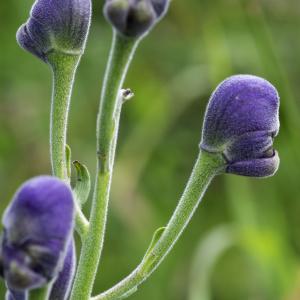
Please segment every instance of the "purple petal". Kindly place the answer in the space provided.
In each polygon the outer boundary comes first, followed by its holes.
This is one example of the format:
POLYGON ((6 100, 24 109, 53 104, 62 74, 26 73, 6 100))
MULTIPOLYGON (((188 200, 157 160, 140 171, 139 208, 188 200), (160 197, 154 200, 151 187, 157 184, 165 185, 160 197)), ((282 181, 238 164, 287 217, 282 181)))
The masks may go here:
POLYGON ((267 81, 259 77, 248 75, 237 75, 229 78, 222 82, 217 88, 211 97, 206 112, 202 135, 202 140, 200 146, 202 150, 213 153, 221 153, 226 160, 228 172, 248 176, 263 177, 273 175, 277 170, 279 161, 277 153, 274 157, 273 140, 279 130, 279 97, 275 88, 267 81))
POLYGON ((164 16, 167 11, 168 7, 170 2, 165 0, 151 0, 153 8, 156 13, 157 18, 160 18, 164 16))
POLYGON ((106 0, 104 8, 104 14, 106 18, 120 34, 129 37, 138 37, 142 36, 148 32, 163 16, 166 12, 168 8, 169 4, 169 0, 143 0, 139 1, 133 0, 106 0))
POLYGON ((253 132, 249 132, 238 137, 230 143, 228 145, 224 151, 224 154, 228 161, 234 162, 235 161, 246 160, 250 158, 254 159, 255 158, 263 158, 270 149, 272 156, 273 152, 272 148, 273 144, 273 137, 270 133, 263 131, 257 131, 253 132))
POLYGON ((76 257, 74 241, 72 238, 72 240, 69 244, 62 271, 60 272, 56 281, 53 286, 49 300, 63 300, 68 299, 68 297, 72 283, 75 272, 76 258, 76 257))
POLYGON ((41 47, 37 47, 37 45, 35 41, 32 38, 28 31, 27 26, 28 25, 24 24, 18 29, 17 35, 17 39, 20 46, 24 49, 33 54, 44 61, 46 61, 45 53, 46 51, 43 52, 41 47))
POLYGON ((251 75, 237 75, 229 78, 224 81, 217 87, 210 100, 206 113, 201 144, 212 149, 218 149, 233 139, 248 132, 259 131, 263 131, 271 133, 277 133, 279 129, 279 119, 278 115, 279 107, 279 97, 275 88, 267 80, 251 75))
POLYGON ((30 17, 26 23, 20 27, 17 33, 17 40, 21 47, 37 56, 45 61, 48 53, 53 50, 69 53, 75 53, 80 54, 84 49, 90 23, 91 15, 91 0, 37 0, 34 4, 32 8, 30 17))
POLYGON ((68 185, 62 181, 54 177, 46 176, 41 176, 28 181, 22 185, 9 206, 6 210, 3 219, 4 231, 1 250, 1 262, 3 266, 4 276, 9 288, 16 290, 21 290, 39 287, 56 277, 61 267, 62 262, 65 256, 66 249, 72 234, 74 218, 74 206, 72 193, 68 185))
POLYGON ((275 152, 273 156, 274 157, 259 159, 255 159, 236 162, 228 165, 226 171, 228 173, 230 173, 238 175, 254 177, 268 177, 274 175, 278 169, 280 161, 277 152, 275 152))

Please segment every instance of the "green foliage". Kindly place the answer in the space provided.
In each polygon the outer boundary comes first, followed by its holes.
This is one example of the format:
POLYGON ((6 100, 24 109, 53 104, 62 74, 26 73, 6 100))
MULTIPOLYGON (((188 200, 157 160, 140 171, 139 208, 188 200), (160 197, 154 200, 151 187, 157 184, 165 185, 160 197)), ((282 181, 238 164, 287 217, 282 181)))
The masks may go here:
POLYGON ((73 163, 74 167, 76 170, 76 182, 73 189, 74 191, 75 197, 78 202, 78 204, 80 207, 85 204, 85 203, 88 199, 90 192, 91 188, 91 184, 90 175, 88 170, 86 166, 82 164, 78 161, 74 161, 73 163))

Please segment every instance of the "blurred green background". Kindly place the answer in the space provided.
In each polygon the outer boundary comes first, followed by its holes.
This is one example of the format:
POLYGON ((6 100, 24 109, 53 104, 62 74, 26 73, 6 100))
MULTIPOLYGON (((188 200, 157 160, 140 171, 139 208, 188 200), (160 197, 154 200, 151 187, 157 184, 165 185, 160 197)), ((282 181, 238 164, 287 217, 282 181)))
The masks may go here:
MULTIPOLYGON (((300 299, 300 102, 300 0, 174 0, 168 15, 142 43, 133 62, 125 86, 133 89, 136 98, 126 104, 123 112, 105 247, 94 293, 106 289, 129 273, 140 261, 155 229, 165 224, 173 211, 188 178, 198 150, 204 109, 211 93, 217 84, 227 76, 237 73, 249 73, 265 77, 277 87, 281 96, 281 130, 275 145, 280 154, 281 166, 275 177, 262 180, 225 175, 214 180, 190 225, 171 253, 162 265, 131 299, 163 300, 295 300, 300 299)), ((35 175, 49 173, 48 135, 51 88, 51 74, 47 66, 18 47, 15 40, 16 29, 27 19, 32 0, 0 1, 0 188, 1 192, 0 211, 4 210, 14 192, 23 181, 35 175)), ((95 123, 101 84, 111 39, 111 30, 102 17, 102 1, 94 1, 93 21, 86 52, 78 71, 70 117, 69 140, 75 158, 87 164, 91 172, 95 172, 95 123)), ((1 282, 0 298, 4 300, 4 286, 1 282)))

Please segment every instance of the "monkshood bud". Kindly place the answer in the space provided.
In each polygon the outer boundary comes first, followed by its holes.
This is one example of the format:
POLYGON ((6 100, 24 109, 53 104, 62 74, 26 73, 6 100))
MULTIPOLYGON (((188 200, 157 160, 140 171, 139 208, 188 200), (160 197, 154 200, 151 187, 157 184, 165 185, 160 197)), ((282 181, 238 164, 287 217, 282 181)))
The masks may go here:
POLYGON ((1 263, 1 270, 9 290, 18 292, 40 287, 57 277, 62 268, 67 249, 72 235, 74 219, 74 206, 72 193, 69 187, 62 181, 54 177, 46 176, 41 176, 32 179, 24 183, 18 191, 10 204, 6 210, 3 217, 3 226, 4 228, 1 245, 0 259, 1 263))
POLYGON ((63 267, 56 280, 52 288, 52 289, 49 300, 63 300, 68 299, 68 297, 73 279, 75 272, 76 255, 75 250, 74 240, 72 239, 69 243, 66 255, 64 262, 63 267))
POLYGON ((26 23, 21 26, 17 33, 17 40, 20 46, 26 50, 32 53, 44 61, 47 61, 47 54, 53 51, 57 51, 68 54, 75 55, 79 55, 83 52, 89 28, 91 16, 91 0, 36 0, 32 8, 30 16, 26 23))
POLYGON ((202 150, 212 153, 221 153, 226 161, 226 172, 245 176, 260 177, 272 176, 277 171, 279 164, 279 159, 278 154, 273 148, 273 139, 278 134, 279 128, 279 96, 274 86, 264 79, 255 76, 247 75, 237 75, 227 79, 220 84, 212 95, 207 108, 203 128, 201 146, 202 150))
MULTIPOLYGON (((64 260, 63 267, 58 276, 55 282, 52 287, 49 300, 64 300, 68 299, 68 297, 70 290, 75 271, 76 254, 75 251, 74 238, 69 243, 65 259, 64 260)), ((6 294, 5 300, 27 300, 27 291, 22 291, 8 290, 6 294)))
POLYGON ((104 8, 104 14, 106 18, 113 26, 119 33, 127 37, 137 38, 145 34, 164 16, 167 11, 169 4, 169 0, 106 0, 104 8))

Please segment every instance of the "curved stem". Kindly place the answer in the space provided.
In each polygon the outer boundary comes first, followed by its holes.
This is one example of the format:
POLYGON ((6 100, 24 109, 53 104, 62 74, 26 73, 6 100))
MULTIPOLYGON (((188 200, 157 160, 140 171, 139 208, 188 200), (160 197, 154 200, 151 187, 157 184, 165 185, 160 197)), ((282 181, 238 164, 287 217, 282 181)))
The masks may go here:
POLYGON ((68 117, 69 108, 72 89, 76 70, 80 57, 75 55, 70 55, 58 52, 54 52, 48 55, 48 59, 53 71, 53 92, 51 108, 50 135, 50 151, 52 170, 53 175, 65 180, 67 177, 67 169, 65 149, 66 149, 66 141, 68 117))
MULTIPOLYGON (((66 141, 68 117, 71 96, 76 70, 80 59, 80 55, 72 55, 57 51, 48 54, 47 58, 53 72, 53 87, 51 107, 50 126, 50 154, 52 170, 52 174, 65 181, 68 181, 68 170, 66 158, 66 141)), ((29 300, 47 300, 53 284, 53 282, 49 282, 44 288, 34 290, 29 293, 29 300)), ((83 218, 78 218, 77 224, 83 224, 83 218)))
POLYGON ((189 222, 202 198, 208 186, 215 175, 217 175, 224 162, 221 156, 201 151, 195 164, 193 171, 183 194, 174 213, 161 236, 153 247, 149 250, 140 264, 133 272, 119 283, 107 291, 97 296, 92 298, 92 300, 104 300, 117 299, 124 296, 129 295, 136 290, 139 285, 144 282, 159 265, 173 247, 176 242, 189 222))
POLYGON ((77 204, 76 206, 76 211, 75 224, 76 230, 78 233, 83 243, 88 233, 89 227, 89 223, 84 214, 78 206, 77 204))
MULTIPOLYGON (((50 134, 50 155, 53 175, 58 177, 63 180, 68 181, 68 169, 66 159, 66 142, 68 118, 69 109, 72 90, 76 71, 80 59, 80 55, 71 55, 56 51, 48 55, 48 60, 53 72, 53 91, 51 107, 50 134)), ((76 229, 80 236, 83 237, 88 229, 88 222, 78 206, 76 208, 76 229)))
POLYGON ((77 271, 71 296, 71 300, 88 300, 90 297, 102 251, 106 224, 109 197, 112 175, 119 121, 122 103, 120 92, 131 60, 138 43, 138 40, 129 39, 122 37, 114 32, 113 42, 105 76, 100 102, 100 107, 97 122, 97 170, 94 194, 91 212, 90 223, 88 233, 82 248, 77 271))

